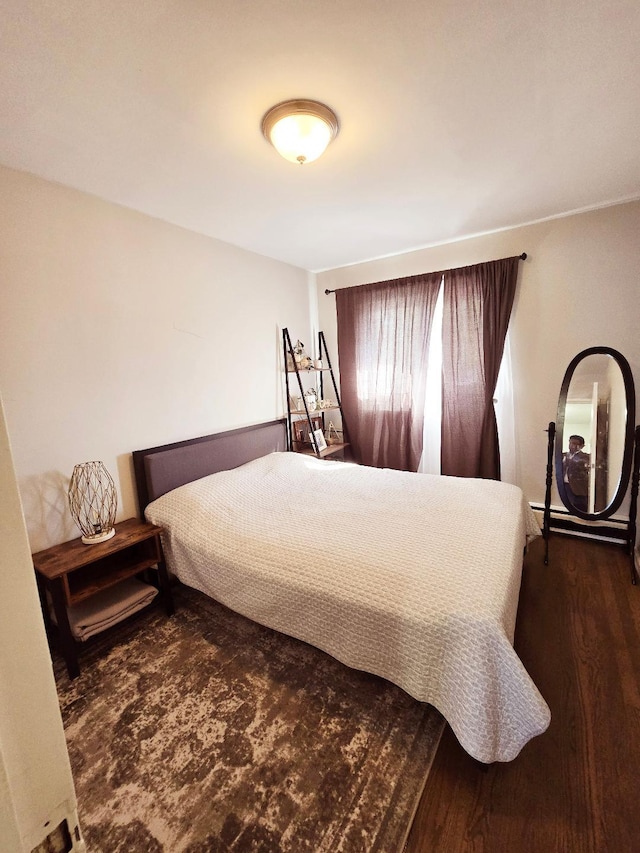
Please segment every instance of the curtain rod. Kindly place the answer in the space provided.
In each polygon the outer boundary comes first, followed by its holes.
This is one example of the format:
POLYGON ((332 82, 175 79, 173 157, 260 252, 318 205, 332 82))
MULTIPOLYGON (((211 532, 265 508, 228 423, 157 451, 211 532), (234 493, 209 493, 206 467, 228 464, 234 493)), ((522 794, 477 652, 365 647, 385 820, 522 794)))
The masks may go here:
MULTIPOLYGON (((523 252, 517 257, 522 261, 526 260, 527 256, 527 252, 523 252)), ((332 293, 335 293, 336 291, 335 289, 331 290, 332 289, 325 289, 325 295, 328 295, 332 293)), ((474 265, 469 265, 472 266, 476 266, 474 265)))

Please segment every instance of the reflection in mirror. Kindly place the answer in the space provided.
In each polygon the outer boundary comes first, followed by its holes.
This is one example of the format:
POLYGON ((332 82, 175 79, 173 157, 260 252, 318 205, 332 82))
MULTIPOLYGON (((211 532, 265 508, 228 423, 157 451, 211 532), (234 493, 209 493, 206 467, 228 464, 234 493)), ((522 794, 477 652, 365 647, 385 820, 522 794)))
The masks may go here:
POLYGON ((565 375, 558 407, 558 433, 556 443, 556 480, 560 496, 566 508, 582 517, 607 517, 619 507, 627 490, 632 459, 635 398, 632 375, 627 361, 614 350, 602 347, 586 350, 573 360, 565 375))

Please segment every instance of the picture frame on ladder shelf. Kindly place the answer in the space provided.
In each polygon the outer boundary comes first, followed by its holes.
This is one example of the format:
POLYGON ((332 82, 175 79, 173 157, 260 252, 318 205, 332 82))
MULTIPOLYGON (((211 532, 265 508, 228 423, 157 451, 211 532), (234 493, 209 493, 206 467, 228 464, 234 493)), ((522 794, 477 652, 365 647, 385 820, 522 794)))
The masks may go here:
POLYGON ((322 429, 317 429, 313 431, 313 435, 316 443, 316 447, 318 451, 326 450, 327 446, 324 434, 322 429))

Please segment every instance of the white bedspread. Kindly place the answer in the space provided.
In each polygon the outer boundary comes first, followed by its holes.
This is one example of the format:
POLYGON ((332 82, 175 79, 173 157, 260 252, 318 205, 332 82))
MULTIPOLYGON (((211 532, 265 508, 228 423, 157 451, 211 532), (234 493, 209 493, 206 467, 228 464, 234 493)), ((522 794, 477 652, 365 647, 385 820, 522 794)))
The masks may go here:
POLYGON ((163 542, 169 568, 186 584, 202 591, 248 618, 319 647, 349 666, 379 675, 440 710, 467 752, 482 762, 513 760, 528 741, 548 728, 551 712, 512 647, 526 535, 540 533, 534 517, 518 487, 492 481, 422 475, 321 460, 293 453, 274 453, 238 468, 209 476, 168 493, 148 506, 146 518, 164 528, 163 542))

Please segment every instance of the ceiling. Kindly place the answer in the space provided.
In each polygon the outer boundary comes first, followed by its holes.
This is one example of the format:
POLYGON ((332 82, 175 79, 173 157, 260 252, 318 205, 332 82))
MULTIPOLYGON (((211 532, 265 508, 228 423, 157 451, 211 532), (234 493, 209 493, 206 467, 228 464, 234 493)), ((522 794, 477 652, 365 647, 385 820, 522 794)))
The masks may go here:
POLYGON ((29 172, 264 255, 315 271, 375 258, 640 196, 640 3, 636 0, 528 0, 194 0, 0 0, 0 164, 29 172), (300 167, 283 160, 261 135, 260 120, 267 108, 287 98, 312 98, 329 104, 339 116, 341 131, 320 161, 300 167))

